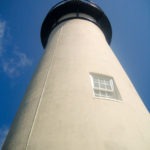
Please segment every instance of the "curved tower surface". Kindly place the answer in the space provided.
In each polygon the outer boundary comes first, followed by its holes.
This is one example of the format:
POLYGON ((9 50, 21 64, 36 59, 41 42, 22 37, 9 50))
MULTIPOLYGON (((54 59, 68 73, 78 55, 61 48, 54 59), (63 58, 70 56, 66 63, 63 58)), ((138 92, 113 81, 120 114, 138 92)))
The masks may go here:
POLYGON ((109 46, 111 39, 111 26, 107 18, 101 9, 96 5, 89 1, 79 0, 67 0, 59 3, 50 10, 43 23, 41 31, 41 39, 45 52, 23 100, 5 142, 3 146, 3 150, 150 150, 150 118, 149 114, 128 77, 113 52, 109 46))

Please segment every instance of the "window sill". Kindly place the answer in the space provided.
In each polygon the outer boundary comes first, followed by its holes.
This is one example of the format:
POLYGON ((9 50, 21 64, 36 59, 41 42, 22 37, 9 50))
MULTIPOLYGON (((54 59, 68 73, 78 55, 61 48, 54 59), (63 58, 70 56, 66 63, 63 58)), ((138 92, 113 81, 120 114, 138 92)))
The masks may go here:
POLYGON ((120 99, 116 99, 110 98, 101 97, 93 96, 93 99, 98 99, 111 101, 118 102, 122 102, 124 100, 120 99))

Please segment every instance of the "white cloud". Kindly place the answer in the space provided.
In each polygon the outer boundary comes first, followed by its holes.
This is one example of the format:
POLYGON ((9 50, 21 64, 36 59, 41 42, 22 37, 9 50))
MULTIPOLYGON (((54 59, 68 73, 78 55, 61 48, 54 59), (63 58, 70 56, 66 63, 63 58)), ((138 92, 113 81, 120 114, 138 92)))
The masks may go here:
POLYGON ((6 22, 5 21, 1 21, 0 19, 0 56, 3 50, 3 40, 6 27, 6 22))
POLYGON ((1 39, 4 35, 5 28, 6 22, 4 21, 0 21, 0 37, 1 39))
POLYGON ((17 51, 15 51, 14 53, 17 57, 18 55, 19 60, 17 64, 18 67, 23 67, 28 66, 32 64, 32 62, 27 56, 25 53, 17 51))
POLYGON ((0 128, 0 149, 1 149, 5 139, 8 133, 9 129, 7 127, 4 127, 0 128))
POLYGON ((4 72, 10 77, 15 77, 20 75, 20 74, 15 65, 14 66, 14 62, 13 64, 11 60, 9 61, 3 61, 2 65, 3 69, 4 72))
POLYGON ((18 77, 22 72, 25 67, 30 66, 32 65, 32 61, 29 59, 25 53, 20 51, 18 47, 16 47, 12 41, 11 43, 11 37, 12 37, 9 30, 10 29, 7 25, 6 21, 2 20, 0 20, 0 66, 5 74, 9 77, 18 77), (6 43, 7 40, 7 45, 6 43))
POLYGON ((6 59, 2 59, 2 66, 3 70, 8 76, 12 78, 15 77, 19 76, 20 75, 23 68, 29 66, 33 65, 32 64, 32 61, 29 59, 25 53, 19 51, 15 51, 12 53, 12 57, 11 57, 8 59, 4 58, 6 59))

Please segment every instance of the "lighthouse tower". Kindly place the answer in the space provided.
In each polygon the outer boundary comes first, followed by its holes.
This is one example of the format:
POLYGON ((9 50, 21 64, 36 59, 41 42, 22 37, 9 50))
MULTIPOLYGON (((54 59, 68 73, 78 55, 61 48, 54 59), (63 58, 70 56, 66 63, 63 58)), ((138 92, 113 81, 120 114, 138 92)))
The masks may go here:
POLYGON ((112 33, 111 26, 106 16, 98 6, 89 1, 81 0, 66 0, 59 3, 52 8, 44 20, 41 31, 41 39, 45 52, 23 100, 11 128, 6 140, 3 146, 3 150, 150 150, 150 118, 149 114, 128 77, 118 60, 109 46, 112 33))

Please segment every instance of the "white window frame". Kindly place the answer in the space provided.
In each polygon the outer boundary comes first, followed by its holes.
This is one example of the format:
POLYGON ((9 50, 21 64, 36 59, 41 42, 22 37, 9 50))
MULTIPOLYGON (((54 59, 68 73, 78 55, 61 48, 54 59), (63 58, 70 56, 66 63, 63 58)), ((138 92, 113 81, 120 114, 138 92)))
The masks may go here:
POLYGON ((94 97, 99 98, 114 100, 121 100, 121 97, 119 92, 117 88, 113 78, 112 77, 101 74, 94 73, 90 73, 90 78, 92 86, 93 92, 94 97), (98 78, 98 83, 97 81, 98 87, 96 87, 93 85, 97 82, 94 82, 94 76, 98 78), (101 81, 104 81, 104 88, 101 88, 101 81), (111 88, 112 89, 107 89, 107 86, 110 86, 111 88), (98 92, 98 94, 95 93, 96 89, 98 92), (110 84, 105 83, 108 81, 110 84), (104 95, 101 94, 104 92, 104 95), (110 96, 108 95, 109 93, 110 95, 110 96))

